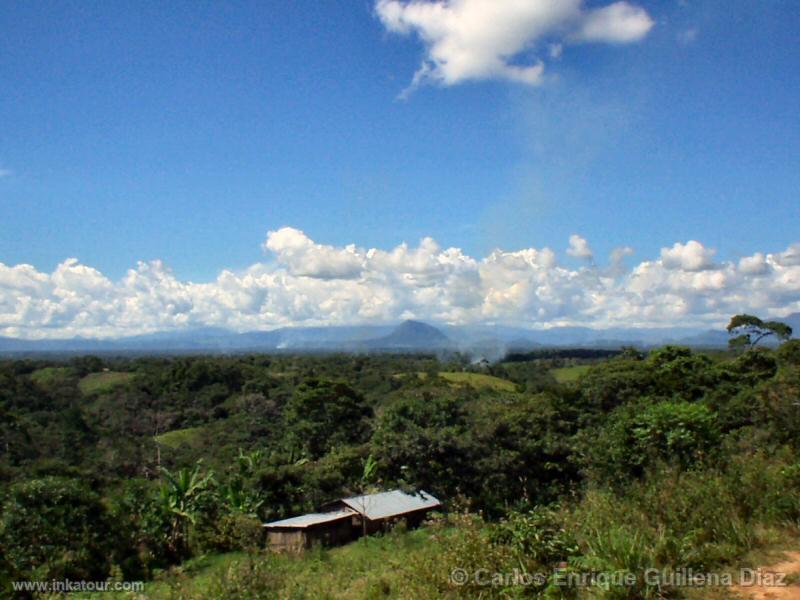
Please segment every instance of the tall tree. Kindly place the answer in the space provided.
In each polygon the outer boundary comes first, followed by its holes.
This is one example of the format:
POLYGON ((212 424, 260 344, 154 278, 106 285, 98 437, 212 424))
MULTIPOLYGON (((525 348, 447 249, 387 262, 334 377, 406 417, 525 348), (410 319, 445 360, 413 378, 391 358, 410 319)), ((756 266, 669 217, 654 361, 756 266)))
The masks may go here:
POLYGON ((755 316, 747 314, 741 314, 733 316, 727 327, 728 333, 732 336, 728 344, 733 349, 750 349, 754 347, 764 338, 773 336, 782 341, 788 340, 792 334, 792 328, 784 323, 777 321, 765 321, 755 316))

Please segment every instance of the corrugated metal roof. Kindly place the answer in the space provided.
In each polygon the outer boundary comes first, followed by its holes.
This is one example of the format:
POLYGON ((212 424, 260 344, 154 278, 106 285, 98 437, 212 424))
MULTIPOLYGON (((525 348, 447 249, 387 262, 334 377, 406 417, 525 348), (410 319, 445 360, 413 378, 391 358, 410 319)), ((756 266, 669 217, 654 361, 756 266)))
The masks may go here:
POLYGON ((339 510, 323 513, 312 513, 277 521, 266 523, 263 526, 267 528, 290 527, 301 528, 305 528, 316 525, 330 522, 350 517, 356 513, 352 510, 347 508, 339 510))
POLYGON ((381 519, 400 515, 419 510, 435 508, 442 504, 437 499, 423 491, 409 494, 399 490, 385 492, 342 499, 342 502, 354 510, 372 520, 381 519))

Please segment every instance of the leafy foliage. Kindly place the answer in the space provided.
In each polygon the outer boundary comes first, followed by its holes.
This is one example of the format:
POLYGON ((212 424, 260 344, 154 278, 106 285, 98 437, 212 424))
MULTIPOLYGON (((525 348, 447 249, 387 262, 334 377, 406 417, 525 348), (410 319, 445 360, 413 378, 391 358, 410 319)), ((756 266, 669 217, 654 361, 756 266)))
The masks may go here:
MULTIPOLYGON (((297 563, 261 555, 228 570, 198 593, 175 589, 174 597, 207 597, 212 594, 314 597, 342 585, 355 597, 412 594, 422 597, 458 597, 447 579, 453 565, 504 571, 549 569, 567 562, 567 569, 641 569, 643 565, 708 567, 731 561, 759 543, 762 529, 800 521, 800 358, 796 340, 772 349, 759 347, 755 329, 745 349, 726 353, 698 352, 672 345, 645 353, 631 349, 616 353, 554 352, 515 356, 508 362, 472 365, 468 357, 307 355, 0 360, 0 578, 104 578, 119 572, 129 578, 151 578, 164 569, 189 569, 201 556, 253 550, 263 544, 261 522, 311 511, 336 498, 374 489, 425 489, 457 509, 422 532, 394 533, 373 542, 384 563, 375 562, 365 548, 341 553, 351 561, 332 567, 326 550, 297 563), (413 553, 395 561, 389 545, 415 544, 413 553), (580 377, 556 381, 561 368, 580 377), (332 577, 324 584, 311 581, 322 572, 332 577), (348 568, 362 578, 332 571, 348 568)), ((513 587, 465 587, 461 592, 508 598, 523 592, 513 587)), ((555 593, 551 580, 528 590, 544 596, 555 593)), ((631 597, 656 597, 648 586, 629 590, 631 597)), ((739 319, 733 329, 760 324, 739 319)))
POLYGON ((755 316, 747 314, 741 314, 733 316, 726 329, 732 337, 729 343, 731 347, 736 349, 743 348, 748 349, 753 348, 763 339, 769 336, 774 336, 780 340, 788 340, 792 334, 792 327, 778 321, 764 321, 755 316))

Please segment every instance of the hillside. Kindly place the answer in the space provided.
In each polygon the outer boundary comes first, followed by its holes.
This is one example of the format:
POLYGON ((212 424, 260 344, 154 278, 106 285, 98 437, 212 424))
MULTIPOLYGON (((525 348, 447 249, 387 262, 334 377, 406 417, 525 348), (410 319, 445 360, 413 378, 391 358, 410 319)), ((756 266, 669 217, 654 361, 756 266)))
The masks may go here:
MULTIPOLYGON (((541 587, 553 584, 550 574, 565 561, 575 572, 692 566, 722 571, 787 538, 787 523, 800 522, 800 420, 795 406, 800 382, 800 348, 795 340, 773 350, 704 353, 670 346, 648 352, 521 355, 508 362, 471 364, 466 357, 448 353, 297 354, 0 360, 1 440, 6 451, 0 455, 0 586, 9 581, 59 578, 103 580, 120 572, 125 579, 147 581, 149 598, 259 597, 410 598, 506 597, 519 589, 486 587, 472 579, 455 588, 448 579, 456 566, 469 572, 546 572, 541 587), (265 553, 263 523, 320 511, 336 500, 365 490, 423 490, 442 500, 446 512, 415 531, 397 530, 335 548, 311 548, 298 558, 265 553), (48 545, 31 545, 30 539, 48 539, 48 545)), ((384 335, 394 343, 445 344, 451 339, 434 328, 411 321, 384 335)), ((658 587, 640 580, 624 597, 657 598, 658 587)))

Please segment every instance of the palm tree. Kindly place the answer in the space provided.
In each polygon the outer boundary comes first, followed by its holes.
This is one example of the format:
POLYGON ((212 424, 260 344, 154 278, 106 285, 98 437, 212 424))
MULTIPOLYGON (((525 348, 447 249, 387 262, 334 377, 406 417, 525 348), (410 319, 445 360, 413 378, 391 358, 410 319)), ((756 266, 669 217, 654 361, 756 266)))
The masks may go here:
POLYGON ((177 554, 182 556, 185 552, 189 524, 195 525, 201 501, 211 493, 214 480, 214 472, 209 472, 204 475, 200 472, 202 460, 198 460, 192 470, 184 468, 173 473, 164 468, 160 468, 164 480, 160 490, 160 495, 163 506, 171 518, 170 543, 177 554))

